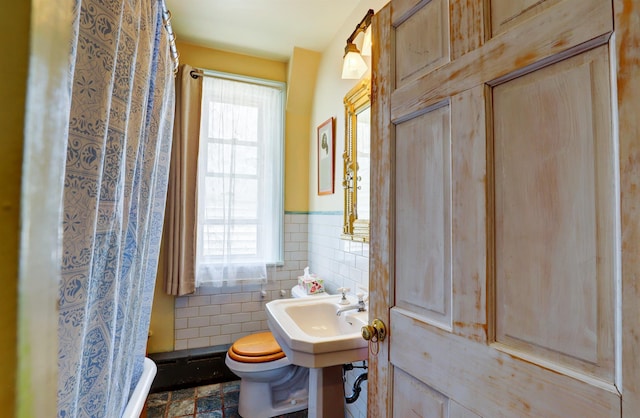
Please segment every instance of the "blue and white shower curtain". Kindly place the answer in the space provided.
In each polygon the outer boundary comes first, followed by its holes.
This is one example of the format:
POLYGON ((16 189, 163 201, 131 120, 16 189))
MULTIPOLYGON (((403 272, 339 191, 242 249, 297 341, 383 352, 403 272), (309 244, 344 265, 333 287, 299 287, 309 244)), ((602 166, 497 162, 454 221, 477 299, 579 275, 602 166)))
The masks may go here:
POLYGON ((71 47, 72 97, 64 189, 62 282, 60 287, 58 409, 58 417, 120 417, 132 390, 141 375, 147 339, 163 221, 174 110, 174 88, 172 66, 167 38, 163 25, 160 0, 77 0, 74 12, 76 17, 75 38, 71 47))

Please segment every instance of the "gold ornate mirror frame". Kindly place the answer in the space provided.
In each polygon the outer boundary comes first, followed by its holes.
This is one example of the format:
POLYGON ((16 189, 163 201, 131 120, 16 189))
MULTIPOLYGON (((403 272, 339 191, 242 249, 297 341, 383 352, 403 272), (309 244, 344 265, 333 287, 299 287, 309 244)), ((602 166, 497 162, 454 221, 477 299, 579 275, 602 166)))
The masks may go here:
MULTIPOLYGON (((370 119, 370 106, 371 84, 369 78, 361 81, 351 90, 347 94, 344 99, 345 111, 345 144, 343 156, 344 168, 342 185, 344 189, 344 223, 341 238, 356 241, 369 242, 369 227, 368 206, 365 214, 358 215, 358 193, 361 193, 361 201, 368 205, 369 187, 370 187, 369 178, 368 161, 358 161, 359 152, 361 160, 369 153, 370 133, 370 124, 367 130, 366 125, 370 119), (358 138, 358 125, 362 132, 368 138, 358 138), (364 125, 363 123, 365 110, 368 116, 364 125), (358 115, 361 115, 361 124, 358 123, 358 115)), ((364 212, 361 208, 360 212, 364 212)))

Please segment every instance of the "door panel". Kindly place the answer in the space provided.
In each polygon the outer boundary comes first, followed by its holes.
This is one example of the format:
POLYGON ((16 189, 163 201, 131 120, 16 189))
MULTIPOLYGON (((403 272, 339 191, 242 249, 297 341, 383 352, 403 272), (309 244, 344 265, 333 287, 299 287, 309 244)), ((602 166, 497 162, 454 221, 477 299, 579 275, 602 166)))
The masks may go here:
POLYGON ((493 108, 495 179, 495 241, 496 341, 553 362, 559 362, 614 383, 614 232, 615 226, 613 185, 615 180, 612 164, 614 159, 610 115, 608 48, 603 46, 495 87, 493 91, 493 108))
POLYGON ((471 411, 465 408, 453 401, 449 401, 449 414, 448 418, 479 418, 479 416, 471 411))
POLYGON ((393 416, 410 418, 411 417, 446 418, 449 416, 449 399, 445 396, 426 385, 422 382, 403 372, 399 369, 394 369, 394 400, 395 398, 393 416))
MULTIPOLYGON (((392 309, 390 321, 390 361, 394 376, 399 369, 452 400, 480 416, 488 418, 503 417, 533 417, 592 418, 620 417, 620 396, 612 385, 606 385, 595 379, 579 379, 566 368, 562 372, 552 371, 531 362, 532 357, 516 356, 487 345, 474 342, 462 336, 457 336, 405 315, 399 310, 392 309)), ((390 415, 401 418, 402 415, 390 415)))
POLYGON ((427 322, 451 330, 451 225, 450 172, 451 168, 450 153, 451 147, 449 129, 450 124, 449 106, 443 106, 397 126, 396 159, 396 218, 402 221, 396 223, 396 233, 404 238, 397 241, 396 257, 396 306, 406 310, 408 315, 417 315, 427 322), (428 235, 423 231, 431 231, 428 235))
POLYGON ((419 9, 400 25, 396 29, 396 39, 398 43, 403 45, 403 48, 396 50, 396 64, 397 84, 400 85, 414 78, 417 73, 431 70, 449 61, 449 49, 450 41, 449 36, 448 9, 446 0, 432 0, 419 9))
POLYGON ((637 396, 633 386, 621 396, 622 371, 631 355, 622 356, 622 347, 630 347, 620 329, 638 325, 638 317, 622 324, 621 256, 621 231, 630 221, 619 215, 620 184, 625 184, 616 171, 617 145, 615 64, 613 6, 609 0, 426 1, 395 0, 375 16, 372 105, 372 214, 370 257, 372 315, 389 322, 389 337, 379 345, 379 355, 370 359, 369 416, 526 417, 621 417, 623 396, 637 396), (428 31, 417 30, 428 21, 428 31))
POLYGON ((495 35, 505 31, 521 22, 523 20, 536 14, 540 14, 542 9, 550 7, 561 0, 490 0, 491 9, 490 14, 491 18, 492 34, 495 35))

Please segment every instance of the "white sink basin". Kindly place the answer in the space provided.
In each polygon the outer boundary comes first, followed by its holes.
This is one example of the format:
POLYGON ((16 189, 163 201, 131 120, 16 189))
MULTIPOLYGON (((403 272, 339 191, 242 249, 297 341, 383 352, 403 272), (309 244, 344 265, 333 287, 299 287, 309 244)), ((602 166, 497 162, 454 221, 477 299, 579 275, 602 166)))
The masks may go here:
MULTIPOLYGON (((266 309, 269 328, 290 361, 294 364, 306 367, 319 368, 343 364, 367 359, 368 353, 368 345, 361 335, 361 328, 368 323, 368 312, 359 312, 355 309, 344 312, 339 316, 335 313, 344 306, 337 304, 342 296, 336 295, 329 295, 310 298, 274 300, 266 304, 266 309)), ((355 300, 350 300, 350 304, 354 304, 355 300)))

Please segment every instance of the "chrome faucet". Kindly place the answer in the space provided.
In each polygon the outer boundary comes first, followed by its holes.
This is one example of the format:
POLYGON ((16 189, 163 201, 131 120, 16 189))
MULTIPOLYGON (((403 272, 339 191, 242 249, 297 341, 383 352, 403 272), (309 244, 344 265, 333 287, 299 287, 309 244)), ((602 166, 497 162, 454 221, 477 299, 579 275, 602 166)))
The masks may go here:
POLYGON ((364 294, 360 293, 357 294, 358 300, 357 304, 353 304, 348 306, 343 307, 337 310, 336 315, 339 316, 343 312, 357 309, 358 312, 362 312, 366 311, 366 306, 364 300, 364 294))

